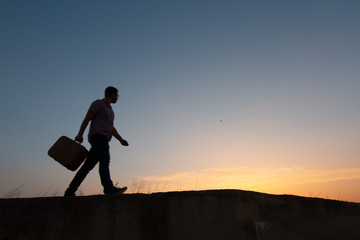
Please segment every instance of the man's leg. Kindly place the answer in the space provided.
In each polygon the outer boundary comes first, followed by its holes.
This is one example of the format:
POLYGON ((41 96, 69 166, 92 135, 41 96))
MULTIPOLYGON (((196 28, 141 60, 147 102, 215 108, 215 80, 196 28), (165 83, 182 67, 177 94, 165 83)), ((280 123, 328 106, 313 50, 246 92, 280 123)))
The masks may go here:
POLYGON ((120 194, 126 191, 128 187, 118 188, 114 187, 113 183, 110 176, 109 165, 110 164, 109 143, 108 139, 104 136, 102 134, 102 137, 99 136, 99 144, 97 144, 98 148, 99 166, 99 173, 101 180, 101 182, 104 188, 104 193, 107 194, 120 194))
POLYGON ((103 185, 104 189, 108 189, 113 187, 113 182, 111 181, 109 167, 110 158, 109 149, 109 141, 108 139, 105 135, 101 134, 94 134, 90 139, 90 144, 91 142, 94 158, 96 158, 99 163, 99 173, 101 181, 102 186, 103 185))
POLYGON ((99 160, 99 173, 101 181, 101 183, 104 188, 105 189, 109 189, 113 187, 113 183, 110 176, 110 172, 109 167, 110 162, 109 145, 107 140, 105 145, 105 141, 102 145, 101 143, 101 151, 98 152, 100 153, 99 160))
POLYGON ((96 155, 93 148, 91 148, 88 156, 84 163, 76 174, 65 193, 65 195, 69 196, 74 195, 80 185, 83 181, 87 175, 94 167, 97 163, 98 162, 98 158, 96 158, 96 155))
MULTIPOLYGON (((104 194, 120 194, 126 191, 127 189, 127 187, 120 188, 114 187, 113 183, 110 177, 110 173, 109 169, 110 159, 109 149, 108 144, 106 150, 106 151, 103 152, 104 155, 102 157, 99 161, 99 170, 102 186, 103 184, 104 190, 104 194)), ((105 146, 104 149, 105 150, 105 146)))

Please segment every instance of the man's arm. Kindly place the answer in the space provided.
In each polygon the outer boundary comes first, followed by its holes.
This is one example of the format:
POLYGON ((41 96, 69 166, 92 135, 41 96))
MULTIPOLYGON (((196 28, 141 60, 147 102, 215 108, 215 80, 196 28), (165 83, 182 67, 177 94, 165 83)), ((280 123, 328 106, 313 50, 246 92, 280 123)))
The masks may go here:
POLYGON ((127 141, 122 138, 117 131, 115 127, 114 126, 112 133, 113 136, 120 141, 120 142, 123 146, 127 146, 129 145, 127 141))
POLYGON ((88 111, 80 127, 80 129, 77 136, 76 135, 75 140, 81 143, 83 142, 83 134, 89 122, 94 118, 95 115, 96 114, 90 111, 88 111))

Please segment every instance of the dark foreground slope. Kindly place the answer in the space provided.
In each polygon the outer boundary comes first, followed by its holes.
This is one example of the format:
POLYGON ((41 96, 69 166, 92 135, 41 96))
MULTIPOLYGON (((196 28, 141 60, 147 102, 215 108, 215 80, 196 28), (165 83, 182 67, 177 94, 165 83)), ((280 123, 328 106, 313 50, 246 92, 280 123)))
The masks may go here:
POLYGON ((282 195, 273 195, 237 190, 211 190, 207 191, 175 192, 150 194, 128 194, 116 196, 93 196, 69 198, 56 197, 50 198, 16 199, 0 199, 0 239, 103 239, 143 239, 160 240, 164 239, 195 240, 226 240, 230 239, 243 240, 299 240, 304 239, 313 240, 360 240, 360 204, 329 200, 282 195))

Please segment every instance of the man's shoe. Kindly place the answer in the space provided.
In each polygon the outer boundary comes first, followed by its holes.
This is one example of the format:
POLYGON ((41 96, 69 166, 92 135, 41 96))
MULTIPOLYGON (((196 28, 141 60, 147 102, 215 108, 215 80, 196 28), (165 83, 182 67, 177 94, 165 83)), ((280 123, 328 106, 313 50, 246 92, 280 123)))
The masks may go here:
POLYGON ((65 192, 64 197, 75 197, 76 196, 75 193, 68 188, 65 192))
POLYGON ((125 192, 127 189, 127 187, 119 188, 113 186, 112 188, 105 190, 104 189, 104 194, 107 195, 121 194, 125 192))

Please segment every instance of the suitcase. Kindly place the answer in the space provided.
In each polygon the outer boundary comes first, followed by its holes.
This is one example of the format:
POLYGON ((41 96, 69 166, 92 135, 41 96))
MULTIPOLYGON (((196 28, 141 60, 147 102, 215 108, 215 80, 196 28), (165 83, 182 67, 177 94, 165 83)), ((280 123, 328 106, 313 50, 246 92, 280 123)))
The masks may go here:
POLYGON ((68 169, 72 171, 75 171, 82 163, 88 155, 88 152, 86 148, 79 143, 65 136, 61 136, 49 150, 48 155, 64 166, 68 169))

